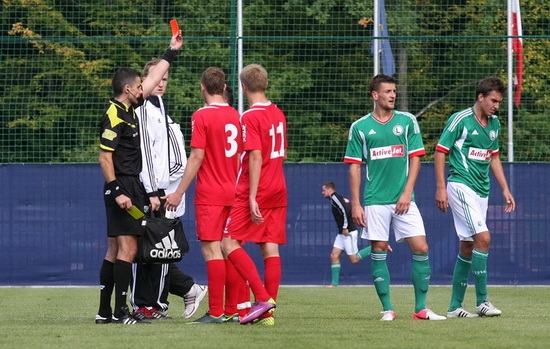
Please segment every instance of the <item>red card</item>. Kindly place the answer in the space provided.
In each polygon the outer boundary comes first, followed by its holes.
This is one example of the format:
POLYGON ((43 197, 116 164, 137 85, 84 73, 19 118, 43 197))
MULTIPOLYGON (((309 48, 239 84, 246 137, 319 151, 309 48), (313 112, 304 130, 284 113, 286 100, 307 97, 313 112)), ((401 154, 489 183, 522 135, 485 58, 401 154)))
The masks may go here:
POLYGON ((178 23, 176 19, 172 19, 171 21, 170 19, 170 26, 172 31, 172 35, 176 35, 179 31, 180 30, 179 27, 178 23))

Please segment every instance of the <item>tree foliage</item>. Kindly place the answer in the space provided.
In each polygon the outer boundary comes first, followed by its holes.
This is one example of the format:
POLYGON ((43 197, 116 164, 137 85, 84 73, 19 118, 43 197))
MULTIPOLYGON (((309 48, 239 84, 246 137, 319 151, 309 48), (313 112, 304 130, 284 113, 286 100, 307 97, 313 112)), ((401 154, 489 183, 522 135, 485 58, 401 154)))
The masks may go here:
MULTIPOLYGON (((366 88, 374 66, 371 51, 373 27, 372 3, 349 0, 244 0, 243 38, 238 37, 236 29, 236 0, 162 0, 81 0, 77 1, 31 0, 5 0, 2 7, 0 74, 0 163, 29 162, 96 162, 98 141, 97 125, 104 106, 111 94, 110 79, 117 67, 128 66, 140 70, 149 59, 161 55, 167 44, 170 33, 167 21, 173 17, 179 18, 186 44, 171 70, 170 87, 167 94, 171 113, 182 123, 185 133, 189 136, 188 118, 202 103, 199 87, 200 74, 208 66, 221 66, 228 75, 228 85, 237 91, 237 44, 241 38, 245 65, 254 62, 265 66, 269 73, 269 97, 287 113, 289 128, 289 161, 341 162, 345 147, 350 123, 371 110, 373 105, 366 88)), ((497 75, 506 80, 506 2, 449 0, 444 4, 434 0, 386 0, 388 24, 398 72, 398 108, 417 115, 424 134, 426 148, 430 155, 449 114, 474 104, 474 82, 488 75, 497 75)), ((525 55, 524 84, 521 109, 514 110, 515 161, 549 161, 548 123, 544 121, 550 100, 547 57, 550 52, 550 3, 528 0, 522 2, 525 55)), ((508 149, 506 115, 508 106, 502 104, 500 113, 503 129, 501 149, 504 154, 508 149)))

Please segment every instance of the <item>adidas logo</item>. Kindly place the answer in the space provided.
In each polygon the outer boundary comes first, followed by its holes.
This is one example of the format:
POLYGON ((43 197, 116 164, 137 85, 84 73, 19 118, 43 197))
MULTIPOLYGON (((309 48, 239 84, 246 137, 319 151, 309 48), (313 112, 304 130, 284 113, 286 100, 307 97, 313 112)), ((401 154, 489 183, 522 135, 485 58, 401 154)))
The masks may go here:
POLYGON ((375 134, 376 134, 375 130, 371 129, 368 134, 370 135, 375 134))
POLYGON ((150 254, 152 258, 160 259, 164 259, 181 258, 181 252, 179 249, 179 247, 174 239, 175 231, 171 230, 166 237, 165 237, 159 242, 155 244, 155 249, 151 249, 150 254))
POLYGON ((474 130, 472 133, 472 135, 478 135, 480 134, 476 131, 478 130, 474 130))
POLYGON ((381 277, 378 277, 373 280, 374 283, 378 282, 382 282, 385 280, 381 277))
POLYGON ((174 238, 175 233, 173 229, 167 234, 169 235, 165 237, 158 243, 154 246, 160 249, 175 249, 179 248, 179 247, 175 241, 174 238))

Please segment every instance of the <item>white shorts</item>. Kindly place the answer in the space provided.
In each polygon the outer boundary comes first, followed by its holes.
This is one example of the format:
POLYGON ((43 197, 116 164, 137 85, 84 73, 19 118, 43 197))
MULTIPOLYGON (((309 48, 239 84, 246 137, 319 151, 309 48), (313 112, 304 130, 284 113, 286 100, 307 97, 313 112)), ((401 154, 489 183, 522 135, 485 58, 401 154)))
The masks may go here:
POLYGON ((460 241, 473 241, 472 236, 478 233, 488 231, 486 223, 486 218, 488 206, 488 197, 483 198, 465 184, 453 182, 447 182, 448 201, 453 214, 455 229, 460 241))
POLYGON ((365 232, 367 239, 371 241, 389 241, 390 227, 393 227, 396 242, 402 242, 407 238, 417 236, 425 236, 425 230, 422 217, 415 203, 411 202, 409 210, 407 213, 400 215, 395 214, 396 204, 384 205, 373 205, 365 206, 365 212, 368 228, 365 232))
POLYGON ((333 247, 345 251, 347 255, 353 255, 358 253, 358 249, 357 245, 358 239, 358 230, 349 232, 348 237, 342 234, 338 234, 334 242, 333 247))
POLYGON ((361 227, 361 239, 365 239, 368 240, 368 227, 364 226, 366 227, 361 227))

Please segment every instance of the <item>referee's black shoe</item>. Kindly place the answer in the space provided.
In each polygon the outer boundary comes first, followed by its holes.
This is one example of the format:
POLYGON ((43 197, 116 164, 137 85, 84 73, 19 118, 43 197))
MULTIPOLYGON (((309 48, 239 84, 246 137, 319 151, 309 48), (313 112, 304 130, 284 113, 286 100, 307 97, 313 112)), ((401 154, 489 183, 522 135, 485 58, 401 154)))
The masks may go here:
POLYGON ((127 325, 142 324, 150 324, 150 321, 138 318, 129 313, 128 307, 123 307, 121 308, 123 316, 122 314, 122 316, 118 318, 113 315, 112 318, 112 323, 123 324, 127 325))
POLYGON ((98 324, 107 324, 112 322, 112 316, 104 317, 98 314, 95 318, 95 323, 98 324))

